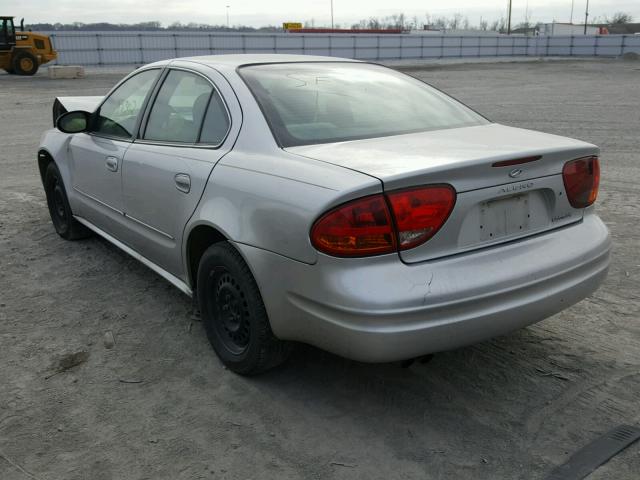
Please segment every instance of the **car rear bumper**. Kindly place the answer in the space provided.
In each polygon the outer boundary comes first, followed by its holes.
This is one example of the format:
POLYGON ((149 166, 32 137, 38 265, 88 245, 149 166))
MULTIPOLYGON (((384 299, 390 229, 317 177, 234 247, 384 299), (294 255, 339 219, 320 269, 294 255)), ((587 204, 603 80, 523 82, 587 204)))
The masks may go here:
POLYGON ((607 228, 595 214, 588 212, 580 223, 525 239, 473 252, 418 264, 404 265, 395 254, 362 259, 341 259, 320 255, 317 264, 308 265, 254 247, 236 244, 252 269, 261 291, 274 332, 279 338, 304 342, 355 360, 371 362, 395 361, 467 345, 529 325, 552 315, 581 300, 597 289, 607 274, 611 244, 607 228))

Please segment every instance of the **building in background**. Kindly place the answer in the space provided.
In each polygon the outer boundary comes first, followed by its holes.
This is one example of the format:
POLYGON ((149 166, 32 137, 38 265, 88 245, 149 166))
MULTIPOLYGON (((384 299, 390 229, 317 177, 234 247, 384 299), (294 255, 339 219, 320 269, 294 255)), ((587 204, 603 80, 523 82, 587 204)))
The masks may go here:
MULTIPOLYGON (((554 22, 552 23, 547 23, 539 25, 538 28, 539 35, 549 36, 566 35, 585 35, 585 27, 584 25, 565 23, 558 23, 554 22)), ((586 30, 586 35, 592 35, 607 34, 608 32, 606 26, 591 25, 587 25, 586 30)))
POLYGON ((483 30, 459 29, 440 29, 433 27, 426 26, 422 29, 414 29, 407 33, 419 35, 444 35, 442 34, 457 36, 492 36, 501 35, 501 33, 497 31, 483 30))

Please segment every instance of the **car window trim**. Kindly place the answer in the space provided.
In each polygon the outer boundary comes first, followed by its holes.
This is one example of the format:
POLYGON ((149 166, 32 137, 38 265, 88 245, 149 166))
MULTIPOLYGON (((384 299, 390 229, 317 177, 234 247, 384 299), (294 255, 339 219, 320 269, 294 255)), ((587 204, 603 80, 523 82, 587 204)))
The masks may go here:
POLYGON ((147 103, 143 117, 138 129, 136 137, 133 141, 135 143, 150 145, 178 147, 188 148, 217 149, 221 147, 226 141, 232 128, 232 117, 226 101, 214 81, 204 74, 195 70, 185 67, 168 65, 161 76, 162 80, 153 91, 153 99, 147 103), (199 128, 196 143, 149 140, 141 138, 146 130, 151 112, 156 101, 160 90, 171 70, 183 71, 197 75, 209 82, 213 89, 208 101, 206 110, 199 128), (228 127, 222 139, 219 143, 215 144, 200 142, 202 131, 211 101, 214 93, 218 94, 224 107, 228 122, 228 127))
POLYGON ((142 118, 134 137, 133 142, 140 139, 146 129, 148 118, 159 93, 169 73, 169 68, 165 67, 162 72, 156 84, 152 90, 150 98, 146 105, 144 110, 142 113, 142 118))
MULTIPOLYGON (((104 104, 117 89, 127 81, 138 75, 151 70, 159 70, 160 72, 146 96, 141 107, 140 112, 145 112, 150 98, 162 76, 162 72, 165 67, 161 66, 156 66, 148 68, 140 68, 124 78, 113 87, 109 93, 102 101, 92 114, 91 123, 91 128, 93 128, 96 116, 104 104)), ((101 134, 101 133, 88 130, 87 134, 95 137, 131 143, 135 140, 142 120, 142 116, 139 112, 133 130, 132 135, 126 138, 113 135, 101 134)))

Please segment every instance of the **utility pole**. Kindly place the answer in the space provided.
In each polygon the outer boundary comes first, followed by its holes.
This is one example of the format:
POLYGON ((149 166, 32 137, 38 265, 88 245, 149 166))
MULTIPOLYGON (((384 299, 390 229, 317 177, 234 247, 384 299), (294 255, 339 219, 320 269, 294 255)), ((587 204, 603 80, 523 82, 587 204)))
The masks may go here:
POLYGON ((587 25, 589 13, 588 11, 589 9, 589 0, 587 0, 586 5, 585 17, 584 34, 585 36, 587 33, 587 25))
POLYGON ((229 11, 230 5, 226 5, 226 17, 227 29, 231 28, 230 27, 229 18, 229 11))
POLYGON ((511 27, 512 7, 512 0, 509 0, 508 9, 507 31, 507 34, 510 35, 511 33, 511 27))
POLYGON ((572 0, 571 9, 570 20, 570 24, 573 24, 573 22, 574 6, 575 0, 572 0))
POLYGON ((330 1, 331 9, 331 27, 333 30, 334 26, 334 13, 333 4, 333 0, 330 1))

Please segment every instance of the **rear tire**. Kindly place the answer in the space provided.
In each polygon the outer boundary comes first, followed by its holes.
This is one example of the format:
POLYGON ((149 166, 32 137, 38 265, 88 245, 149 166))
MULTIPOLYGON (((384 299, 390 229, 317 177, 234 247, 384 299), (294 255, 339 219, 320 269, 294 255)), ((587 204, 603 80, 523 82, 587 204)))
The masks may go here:
POLYGON ((53 161, 47 165, 44 178, 44 187, 48 206, 52 222, 57 233, 63 238, 67 240, 77 240, 90 236, 91 232, 74 218, 68 200, 61 174, 53 161))
POLYGON ((291 350, 291 344, 277 339, 272 333, 266 310, 257 285, 246 263, 234 247, 227 242, 221 242, 208 247, 200 261, 197 279, 197 295, 201 314, 208 338, 219 358, 231 370, 242 375, 254 375, 275 367, 285 361, 291 350))
POLYGON ((19 51, 15 53, 12 62, 12 70, 19 75, 27 76, 31 76, 35 74, 38 70, 39 65, 37 60, 34 55, 27 51, 19 51))

